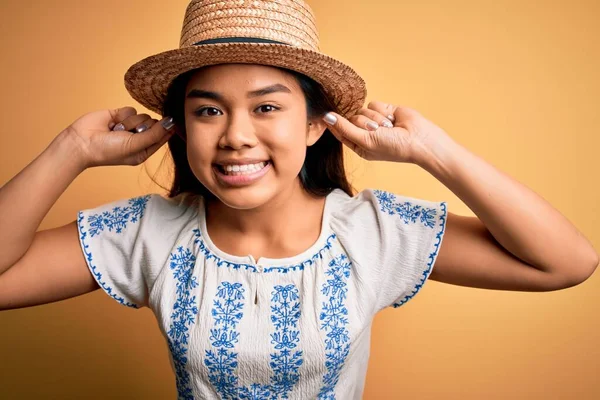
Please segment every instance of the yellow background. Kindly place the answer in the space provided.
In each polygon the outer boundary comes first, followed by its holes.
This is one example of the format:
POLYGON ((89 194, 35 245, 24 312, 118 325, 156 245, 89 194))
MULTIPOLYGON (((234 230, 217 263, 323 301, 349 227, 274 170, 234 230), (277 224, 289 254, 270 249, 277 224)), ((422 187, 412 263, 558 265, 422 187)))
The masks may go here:
MULTIPOLYGON (((323 51, 352 65, 367 81, 370 98, 411 106, 445 129, 458 142, 542 195, 576 225, 600 249, 600 222, 597 157, 600 144, 600 2, 593 0, 524 1, 520 0, 384 1, 313 0, 323 51)), ((600 278, 598 273, 581 285, 567 290, 542 293, 492 291, 428 282, 418 296, 401 308, 384 310, 375 320, 365 399, 600 399, 600 306, 600 278)), ((122 78, 129 65, 149 55, 177 47, 187 0, 20 1, 4 0, 0 2, 0 75, 2 122, 0 141, 0 183, 4 184, 46 148, 55 135, 81 115, 92 110, 132 105, 140 112, 148 112, 128 96, 122 78)), ((53 304, 0 313, 0 399, 160 399, 175 398, 176 390, 165 343, 149 308, 136 311, 119 305, 101 291, 53 304)), ((159 169, 164 147, 143 166, 89 169, 76 179, 44 219, 41 230, 74 221, 77 211, 129 196, 161 191, 147 176, 159 171, 157 178, 166 185, 169 181, 159 169)), ((420 198, 448 201, 449 212, 474 215, 454 194, 417 165, 367 162, 351 156, 347 164, 356 188, 374 187, 420 198)))

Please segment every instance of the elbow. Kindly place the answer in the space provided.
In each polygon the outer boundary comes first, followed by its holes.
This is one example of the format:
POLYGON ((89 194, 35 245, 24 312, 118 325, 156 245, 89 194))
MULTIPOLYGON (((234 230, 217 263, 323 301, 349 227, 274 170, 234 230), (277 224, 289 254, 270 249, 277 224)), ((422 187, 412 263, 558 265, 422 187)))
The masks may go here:
POLYGON ((572 287, 580 284, 584 282, 590 278, 593 274, 598 266, 600 261, 598 257, 598 254, 594 252, 593 261, 586 263, 577 269, 578 273, 573 273, 563 280, 566 288, 572 287))
POLYGON ((582 282, 588 279, 594 273, 600 262, 600 258, 597 252, 593 249, 592 250, 591 263, 590 261, 589 266, 585 271, 583 275, 583 279, 582 282))
POLYGON ((588 273, 584 275, 584 280, 583 278, 582 282, 588 279, 594 273, 600 262, 600 260, 598 255, 599 254, 594 251, 594 257, 592 263, 591 261, 591 266, 589 269, 588 273))

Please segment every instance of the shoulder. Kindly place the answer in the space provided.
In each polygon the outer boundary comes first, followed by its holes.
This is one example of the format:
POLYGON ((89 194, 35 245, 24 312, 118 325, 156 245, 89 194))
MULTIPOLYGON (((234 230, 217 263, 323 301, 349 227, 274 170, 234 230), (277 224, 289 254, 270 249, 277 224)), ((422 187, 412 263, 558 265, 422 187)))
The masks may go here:
POLYGON ((114 229, 117 233, 134 232, 139 229, 168 229, 190 220, 195 220, 198 209, 198 199, 192 195, 183 194, 172 198, 165 197, 157 192, 130 197, 126 197, 79 211, 79 222, 90 224, 90 231, 94 236, 102 231, 112 232, 114 229))
POLYGON ((332 207, 330 224, 343 246, 358 260, 362 258, 364 262, 378 262, 382 258, 396 255, 400 252, 406 256, 420 248, 428 245, 443 228, 445 224, 447 209, 446 202, 418 198, 378 189, 366 189, 353 196, 349 196, 344 193, 338 193, 332 207))
POLYGON ((188 193, 183 193, 171 198, 155 193, 149 195, 152 203, 153 213, 167 217, 172 216, 176 216, 182 214, 197 214, 201 201, 201 196, 188 193))
POLYGON ((430 227, 434 224, 437 215, 445 214, 446 206, 446 201, 422 199, 379 189, 368 188, 361 191, 354 196, 350 196, 341 191, 336 191, 332 201, 333 205, 331 213, 334 223, 341 224, 375 224, 386 220, 401 221, 406 225, 419 222, 430 227))

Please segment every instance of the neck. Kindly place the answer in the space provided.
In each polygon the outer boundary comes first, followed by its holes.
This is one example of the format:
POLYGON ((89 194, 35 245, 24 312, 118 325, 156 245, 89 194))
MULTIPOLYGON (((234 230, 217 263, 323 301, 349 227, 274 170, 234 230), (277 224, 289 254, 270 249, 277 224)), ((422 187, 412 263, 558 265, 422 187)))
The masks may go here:
MULTIPOLYGON (((206 209, 206 222, 211 236, 222 236, 227 235, 252 237, 264 243, 272 243, 277 242, 286 237, 293 237, 297 235, 305 236, 315 230, 315 220, 312 216, 318 215, 320 220, 323 210, 324 198, 315 197, 305 191, 298 180, 286 190, 282 191, 266 203, 256 208, 244 210, 231 208, 217 199, 208 202, 206 209)), ((320 223, 317 229, 317 236, 320 232, 320 223)))

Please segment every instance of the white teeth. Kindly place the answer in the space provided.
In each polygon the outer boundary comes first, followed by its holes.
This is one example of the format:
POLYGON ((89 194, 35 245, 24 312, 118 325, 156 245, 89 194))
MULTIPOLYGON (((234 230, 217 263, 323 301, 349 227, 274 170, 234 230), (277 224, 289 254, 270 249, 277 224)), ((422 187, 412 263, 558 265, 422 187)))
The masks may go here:
POLYGON ((245 175, 254 173, 260 170, 266 166, 267 162, 261 162, 256 164, 236 165, 229 165, 222 167, 228 175, 245 175))

